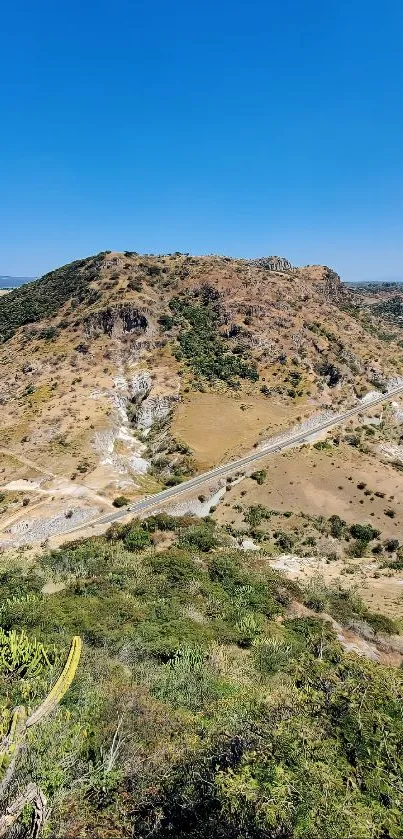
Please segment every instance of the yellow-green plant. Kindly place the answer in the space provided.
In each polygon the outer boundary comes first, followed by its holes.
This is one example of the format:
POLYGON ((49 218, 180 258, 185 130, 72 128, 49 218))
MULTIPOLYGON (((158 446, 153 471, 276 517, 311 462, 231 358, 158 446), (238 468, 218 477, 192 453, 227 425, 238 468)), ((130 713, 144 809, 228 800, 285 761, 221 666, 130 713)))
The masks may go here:
POLYGON ((49 667, 51 663, 49 657, 54 658, 54 650, 50 651, 45 649, 44 645, 35 639, 30 639, 22 629, 20 632, 13 630, 7 632, 0 628, 0 673, 7 677, 15 677, 19 678, 34 677, 40 674, 45 667, 49 667))
POLYGON ((30 727, 52 712, 68 690, 74 678, 80 659, 82 648, 82 642, 80 636, 75 636, 72 641, 67 661, 63 670, 57 681, 44 701, 26 720, 26 728, 30 727))
MULTIPOLYGON (((82 643, 80 636, 75 636, 72 641, 68 657, 62 672, 49 694, 37 709, 27 717, 25 708, 21 705, 13 710, 8 733, 2 740, 0 752, 0 801, 4 796, 15 773, 17 758, 26 741, 27 729, 40 722, 54 710, 69 688, 74 678, 81 657, 82 643)), ((4 663, 0 657, 0 664, 9 672, 18 673, 22 672, 36 675, 45 661, 50 664, 44 646, 35 641, 30 641, 24 633, 5 633, 0 629, 0 654, 4 652, 4 663), (29 651, 31 652, 33 664, 30 669, 29 651)), ((27 803, 34 806, 35 836, 38 836, 45 822, 47 813, 46 799, 41 790, 31 782, 17 798, 7 805, 5 812, 0 817, 0 837, 5 836, 11 826, 16 822, 27 803)))

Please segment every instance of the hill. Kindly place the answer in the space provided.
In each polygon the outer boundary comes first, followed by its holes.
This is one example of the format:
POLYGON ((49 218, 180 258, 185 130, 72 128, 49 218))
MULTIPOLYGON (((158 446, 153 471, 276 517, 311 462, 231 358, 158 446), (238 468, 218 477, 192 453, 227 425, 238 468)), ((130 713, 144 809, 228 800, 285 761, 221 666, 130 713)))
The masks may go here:
POLYGON ((402 629, 403 403, 400 395, 372 404, 370 396, 403 381, 400 291, 395 288, 347 290, 328 266, 294 267, 280 256, 249 260, 179 254, 159 256, 104 252, 59 268, 0 299, 0 363, 2 371, 0 449, 0 572, 2 583, 0 646, 1 740, 6 745, 15 729, 13 707, 37 708, 60 674, 72 637, 81 636, 84 649, 74 683, 58 708, 29 733, 12 763, 0 754, 0 831, 4 809, 34 783, 41 810, 26 805, 13 835, 41 834, 55 837, 179 837, 191 839, 343 839, 346 835, 368 839, 399 837, 402 805, 402 629), (287 440, 287 428, 303 428, 298 442, 170 501, 148 518, 134 518, 125 505, 252 451, 268 438, 287 440), (357 413, 327 430, 314 423, 358 403, 357 413), (120 511, 121 524, 96 523, 120 511))
POLYGON ((319 410, 347 406, 373 388, 385 388, 387 381, 401 375, 403 356, 398 329, 385 328, 384 313, 372 310, 343 287, 337 274, 325 265, 295 268, 279 257, 245 260, 216 256, 195 257, 182 254, 159 256, 104 252, 59 268, 0 299, 0 360, 2 372, 2 427, 0 433, 3 485, 32 478, 29 497, 36 502, 46 487, 54 498, 54 514, 60 494, 82 498, 82 504, 99 507, 99 492, 107 506, 118 493, 134 498, 250 450, 258 442, 319 410))

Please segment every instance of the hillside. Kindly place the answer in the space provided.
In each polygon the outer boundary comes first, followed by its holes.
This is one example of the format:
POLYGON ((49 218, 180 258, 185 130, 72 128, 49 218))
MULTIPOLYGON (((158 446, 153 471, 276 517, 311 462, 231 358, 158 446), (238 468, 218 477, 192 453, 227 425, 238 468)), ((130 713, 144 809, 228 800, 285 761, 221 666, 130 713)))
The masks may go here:
MULTIPOLYGON (((314 406, 345 404, 400 372, 403 355, 400 347, 386 339, 379 324, 359 318, 337 276, 328 268, 316 266, 294 270, 268 271, 265 260, 252 261, 178 255, 157 257, 106 253, 70 264, 14 291, 0 301, 3 424, 0 443, 14 447, 51 469, 56 454, 62 472, 75 473, 86 458, 88 475, 109 455, 104 485, 123 469, 129 481, 143 469, 141 433, 176 407, 177 425, 186 444, 186 424, 204 423, 214 403, 231 429, 224 451, 212 438, 200 461, 200 465, 251 446, 264 433, 297 416, 312 413, 314 406), (238 408, 247 396, 251 404, 243 419, 238 408), (213 403, 206 396, 214 393, 213 403)), ((174 456, 183 469, 190 468, 185 457, 174 456)), ((172 471, 169 466, 158 469, 163 475, 172 471)))
POLYGON ((401 835, 402 789, 402 669, 403 395, 388 395, 388 387, 403 383, 403 355, 397 289, 349 291, 326 265, 295 268, 279 256, 258 260, 104 252, 56 270, 0 298, 1 427, 0 432, 0 689, 1 695, 0 836, 7 807, 34 784, 35 797, 16 817, 8 837, 48 836, 54 839, 153 837, 163 839, 395 839, 401 835), (25 748, 12 752, 24 726, 12 710, 39 708, 61 672, 72 638, 84 648, 74 682, 41 724, 25 731, 25 748), (170 487, 176 495, 167 502, 156 501, 153 515, 133 517, 126 505, 170 487), (216 479, 202 477, 206 469, 253 452, 259 460, 216 479), (357 412, 329 428, 318 423, 353 405, 357 412), (197 474, 204 484, 179 496, 176 487, 197 474), (285 444, 261 456, 259 446, 272 437, 285 444), (296 444, 287 442, 293 427, 303 429, 296 444), (122 514, 120 524, 99 520, 122 514))
MULTIPOLYGON (((383 389, 403 371, 403 353, 398 332, 385 331, 385 320, 343 287, 337 274, 325 266, 294 268, 281 257, 244 260, 216 256, 196 257, 180 254, 157 256, 105 252, 59 268, 0 299, 0 361, 2 372, 0 451, 0 473, 4 496, 0 522, 12 531, 11 543, 42 541, 109 510, 116 496, 135 499, 248 452, 267 438, 321 411, 346 407, 373 388, 383 389)), ((389 442, 399 441, 397 425, 389 442)))

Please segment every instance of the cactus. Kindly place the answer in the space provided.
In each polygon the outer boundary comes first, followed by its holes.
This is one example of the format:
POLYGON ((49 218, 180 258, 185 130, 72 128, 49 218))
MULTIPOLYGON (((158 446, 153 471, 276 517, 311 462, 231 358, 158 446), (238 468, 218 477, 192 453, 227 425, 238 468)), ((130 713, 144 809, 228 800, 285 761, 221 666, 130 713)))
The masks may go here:
POLYGON ((9 803, 4 814, 0 816, 0 837, 6 836, 21 814, 24 808, 28 805, 33 805, 34 811, 31 828, 29 835, 31 837, 38 837, 46 820, 47 812, 47 802, 43 793, 32 781, 15 800, 9 803))
POLYGON ((13 710, 9 730, 7 736, 3 740, 3 747, 0 753, 0 774, 15 754, 18 749, 18 744, 25 729, 26 713, 24 706, 18 706, 13 710))
POLYGON ((55 708, 69 688, 74 678, 81 655, 82 643, 80 636, 75 636, 72 641, 68 658, 64 668, 59 678, 42 704, 30 715, 26 721, 26 728, 30 727, 49 714, 55 708))
POLYGON ((54 650, 47 651, 43 644, 34 639, 29 639, 23 629, 20 633, 14 630, 7 632, 0 628, 0 669, 6 676, 33 677, 38 675, 45 666, 49 668, 50 664, 49 656, 54 658, 54 650))
MULTIPOLYGON (((26 740, 27 729, 41 721, 55 709, 69 688, 74 678, 81 655, 82 643, 80 636, 75 636, 72 641, 68 657, 62 672, 48 695, 38 708, 27 718, 25 709, 22 705, 13 710, 8 733, 3 739, 0 754, 0 773, 3 777, 0 786, 0 798, 3 797, 14 775, 18 755, 26 740)), ((44 646, 35 641, 31 643, 23 632, 19 634, 15 632, 7 634, 0 629, 0 664, 6 662, 4 667, 13 673, 21 671, 36 675, 45 661, 50 664, 44 646), (32 655, 32 669, 30 666, 29 651, 32 655), (5 649, 5 655, 1 657, 5 649)), ((8 805, 6 810, 0 817, 0 837, 4 836, 19 817, 27 803, 34 807, 31 836, 39 836, 45 822, 47 813, 46 800, 41 790, 31 782, 22 793, 8 805)))

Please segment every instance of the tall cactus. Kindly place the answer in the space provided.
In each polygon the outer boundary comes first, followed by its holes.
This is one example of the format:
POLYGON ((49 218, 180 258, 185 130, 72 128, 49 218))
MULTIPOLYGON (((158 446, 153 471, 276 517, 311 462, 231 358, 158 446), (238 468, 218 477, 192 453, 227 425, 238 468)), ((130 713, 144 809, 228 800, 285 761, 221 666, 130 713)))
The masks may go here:
MULTIPOLYGON (((48 695, 37 709, 27 717, 24 706, 19 706, 13 710, 8 733, 1 744, 0 755, 0 776, 3 775, 0 784, 0 799, 3 797, 15 773, 17 758, 26 741, 27 730, 47 717, 57 706, 69 688, 74 678, 80 659, 82 648, 82 642, 80 636, 75 636, 72 640, 68 658, 61 674, 48 695)), ((46 798, 40 789, 34 784, 30 783, 22 793, 8 805, 5 812, 0 817, 0 838, 6 835, 8 831, 17 820, 25 806, 29 804, 33 805, 34 810, 31 833, 31 838, 38 837, 44 825, 47 813, 46 798)), ((17 639, 13 639, 14 646, 17 639)))
POLYGON ((54 710, 69 688, 74 678, 80 659, 82 648, 82 642, 80 636, 75 636, 72 641, 67 661, 63 670, 59 678, 44 701, 26 720, 26 727, 28 728, 40 721, 54 710))

